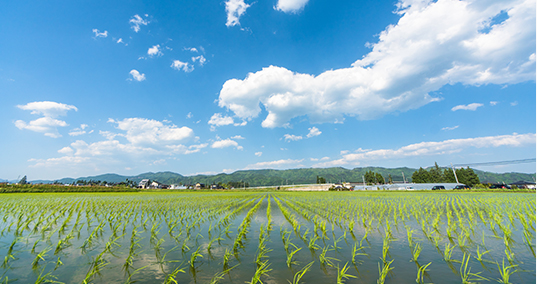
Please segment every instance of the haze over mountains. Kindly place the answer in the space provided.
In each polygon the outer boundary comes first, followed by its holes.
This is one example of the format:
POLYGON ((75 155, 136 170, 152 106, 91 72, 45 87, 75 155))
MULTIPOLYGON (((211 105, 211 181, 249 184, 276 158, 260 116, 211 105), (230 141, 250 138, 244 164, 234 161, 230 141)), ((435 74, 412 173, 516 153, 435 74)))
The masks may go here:
MULTIPOLYGON (((193 184, 197 182, 208 184, 224 183, 231 182, 247 182, 251 186, 270 186, 290 184, 315 184, 318 176, 324 177, 327 182, 362 182, 362 176, 368 171, 378 172, 386 178, 391 175, 394 182, 403 182, 403 173, 407 182, 411 182, 411 176, 417 169, 404 167, 398 168, 366 167, 361 168, 347 169, 340 167, 334 167, 332 168, 310 168, 279 170, 268 169, 258 170, 243 170, 234 172, 229 174, 223 173, 212 175, 204 175, 184 176, 178 173, 168 171, 164 172, 150 172, 144 173, 134 176, 127 176, 110 173, 101 175, 75 178, 64 178, 57 180, 31 180, 31 176, 27 179, 32 183, 51 183, 55 181, 62 183, 72 183, 78 180, 86 180, 105 181, 111 183, 115 183, 125 181, 126 179, 138 182, 143 179, 149 179, 158 181, 167 184, 193 184)), ((481 183, 499 183, 501 182, 510 183, 518 181, 535 181, 535 174, 517 173, 495 173, 477 170, 473 171, 479 176, 481 183)))

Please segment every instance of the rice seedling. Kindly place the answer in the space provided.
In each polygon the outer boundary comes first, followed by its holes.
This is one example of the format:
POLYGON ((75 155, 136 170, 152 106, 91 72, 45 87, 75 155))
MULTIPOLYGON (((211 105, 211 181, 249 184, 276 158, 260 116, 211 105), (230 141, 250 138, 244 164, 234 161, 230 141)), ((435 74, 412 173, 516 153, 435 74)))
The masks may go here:
POLYGON ((288 280, 289 283, 292 284, 299 284, 304 275, 309 271, 314 262, 315 261, 312 261, 294 274, 293 280, 292 282, 288 280))
POLYGON ((321 265, 328 265, 332 267, 334 267, 334 265, 333 261, 339 261, 338 259, 331 257, 326 256, 326 254, 328 251, 328 247, 324 247, 322 250, 321 255, 320 253, 319 258, 321 265))
POLYGON ((377 281, 377 284, 384 284, 385 282, 385 280, 389 272, 395 268, 391 267, 390 268, 391 263, 395 260, 392 260, 388 262, 384 262, 384 264, 381 269, 381 267, 380 263, 378 263, 379 277, 377 281))
POLYGON ((49 246, 49 247, 44 248, 41 252, 37 254, 32 263, 32 268, 34 268, 35 269, 38 265, 40 260, 41 261, 45 261, 45 257, 47 253, 48 252, 53 248, 49 246))
POLYGON ((286 263, 289 268, 291 268, 291 265, 296 264, 298 263, 295 261, 293 261, 293 257, 296 253, 302 249, 303 248, 298 248, 291 252, 286 251, 287 253, 287 258, 286 263))
POLYGON ((230 268, 224 270, 215 274, 211 279, 209 283, 212 284, 217 284, 220 280, 224 279, 224 276, 230 272, 233 269, 239 266, 241 264, 238 264, 230 268))
POLYGON ((416 243, 413 248, 412 255, 412 259, 411 261, 417 262, 422 249, 420 244, 418 243, 416 243))
POLYGON ((518 271, 516 270, 511 270, 519 265, 515 265, 505 266, 505 259, 502 259, 502 267, 500 267, 498 263, 496 263, 498 267, 499 272, 501 277, 497 281, 500 283, 509 284, 510 282, 510 276, 516 272, 518 271))
POLYGON ((475 273, 471 273, 471 268, 468 268, 468 264, 470 259, 470 255, 469 254, 467 258, 466 252, 463 256, 463 259, 461 263, 460 269, 460 273, 461 279, 463 284, 469 284, 474 282, 472 281, 484 280, 488 280, 487 278, 480 276, 481 272, 475 273))
POLYGON ((342 284, 344 283, 344 279, 352 278, 356 278, 356 276, 349 274, 345 273, 348 271, 349 267, 347 265, 349 264, 347 263, 340 269, 338 264, 337 269, 337 284, 342 284))
POLYGON ((362 246, 358 247, 356 243, 355 243, 352 250, 352 263, 355 264, 356 264, 356 256, 362 255, 367 256, 369 255, 366 253, 361 253, 360 250, 361 252, 364 248, 362 246))
POLYGON ((417 276, 416 279, 416 284, 417 282, 419 284, 424 283, 423 280, 424 274, 428 271, 427 268, 432 262, 429 262, 429 263, 423 266, 418 266, 417 276))
POLYGON ((271 266, 269 265, 268 260, 258 265, 256 270, 250 282, 249 283, 251 284, 262 283, 261 278, 263 276, 269 274, 267 273, 273 270, 269 268, 271 266))

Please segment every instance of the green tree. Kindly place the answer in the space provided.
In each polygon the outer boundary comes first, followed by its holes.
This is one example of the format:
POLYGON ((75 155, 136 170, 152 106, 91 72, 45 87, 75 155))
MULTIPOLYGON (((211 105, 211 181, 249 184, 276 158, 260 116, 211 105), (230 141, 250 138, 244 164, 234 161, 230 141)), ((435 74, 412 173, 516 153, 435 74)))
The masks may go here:
POLYGON ((383 176, 379 173, 375 173, 375 179, 377 184, 385 184, 385 180, 383 176))
POLYGON ((390 173, 388 176, 388 182, 389 184, 393 184, 393 179, 390 173))
POLYGON ((370 170, 364 174, 365 183, 366 182, 368 184, 376 184, 375 173, 370 170))
POLYGON ((414 172, 412 176, 412 182, 417 183, 428 183, 430 179, 430 175, 429 172, 421 167, 420 166, 419 170, 414 172))
POLYGON ((435 161, 435 166, 430 169, 429 172, 429 178, 427 181, 427 182, 432 183, 439 183, 443 181, 442 172, 442 171, 436 162, 435 161))
POLYGON ((462 168, 456 170, 457 177, 460 183, 466 184, 470 187, 472 187, 480 183, 479 177, 477 175, 471 168, 467 167, 466 169, 462 168))
POLYGON ((443 178, 443 182, 448 183, 455 183, 456 181, 453 171, 451 168, 446 168, 445 170, 444 168, 443 178))
POLYGON ((318 176, 317 177, 317 184, 324 184, 326 183, 326 179, 324 177, 318 176))

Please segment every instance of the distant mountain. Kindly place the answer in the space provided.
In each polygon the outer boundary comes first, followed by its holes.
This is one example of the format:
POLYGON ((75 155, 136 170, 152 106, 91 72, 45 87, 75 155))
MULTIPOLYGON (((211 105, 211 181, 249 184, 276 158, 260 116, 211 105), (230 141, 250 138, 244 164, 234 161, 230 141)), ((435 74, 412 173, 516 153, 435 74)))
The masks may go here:
MULTIPOLYGON (((407 181, 411 182, 411 175, 418 169, 406 168, 408 167, 396 168, 368 167, 350 169, 346 169, 341 167, 334 167, 332 168, 309 168, 282 170, 265 169, 259 170, 243 170, 228 174, 184 176, 180 174, 171 172, 159 172, 155 173, 151 172, 144 173, 134 176, 126 176, 114 174, 105 174, 96 176, 80 177, 75 179, 71 178, 64 178, 57 181, 61 183, 72 183, 78 180, 84 180, 105 181, 111 183, 115 183, 122 182, 128 179, 137 182, 143 179, 155 180, 167 184, 194 184, 198 182, 206 184, 210 184, 234 182, 245 182, 252 186, 270 186, 292 184, 315 184, 318 176, 325 178, 327 182, 350 182, 361 183, 363 175, 369 170, 382 174, 387 181, 390 174, 394 182, 403 182, 403 174, 407 181)), ((501 182, 510 183, 518 181, 534 181, 536 174, 514 173, 504 173, 500 174, 482 171, 478 170, 474 170, 479 177, 482 183, 494 183, 501 182)), ((51 183, 54 181, 48 181, 41 180, 37 181, 30 181, 33 183, 51 183)))

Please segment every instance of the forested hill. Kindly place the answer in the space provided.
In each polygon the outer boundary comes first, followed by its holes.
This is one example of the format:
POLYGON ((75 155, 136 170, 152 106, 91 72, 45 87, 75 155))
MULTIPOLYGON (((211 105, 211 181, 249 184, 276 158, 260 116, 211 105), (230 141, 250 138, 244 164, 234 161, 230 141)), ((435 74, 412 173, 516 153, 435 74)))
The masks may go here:
MULTIPOLYGON (((228 174, 185 176, 172 172, 143 173, 136 176, 125 176, 114 174, 107 174, 95 176, 72 178, 65 178, 57 181, 63 183, 72 183, 78 180, 85 180, 104 181, 116 183, 124 181, 127 179, 137 182, 143 179, 149 179, 158 181, 167 184, 194 184, 198 182, 208 184, 236 182, 245 182, 251 186, 264 186, 294 184, 312 184, 317 182, 317 176, 323 177, 328 182, 362 182, 362 177, 368 171, 380 173, 387 181, 390 174, 393 181, 398 182, 403 181, 403 172, 407 181, 411 182, 411 175, 418 169, 406 168, 393 168, 369 167, 350 169, 338 167, 332 168, 312 168, 281 170, 273 170, 269 169, 261 170, 243 170, 228 174)), ((510 183, 518 181, 533 181, 536 174, 514 173, 504 173, 500 174, 474 170, 479 177, 482 183, 492 183, 501 182, 510 183)), ((35 180, 31 183, 50 183, 54 181, 35 180)))

